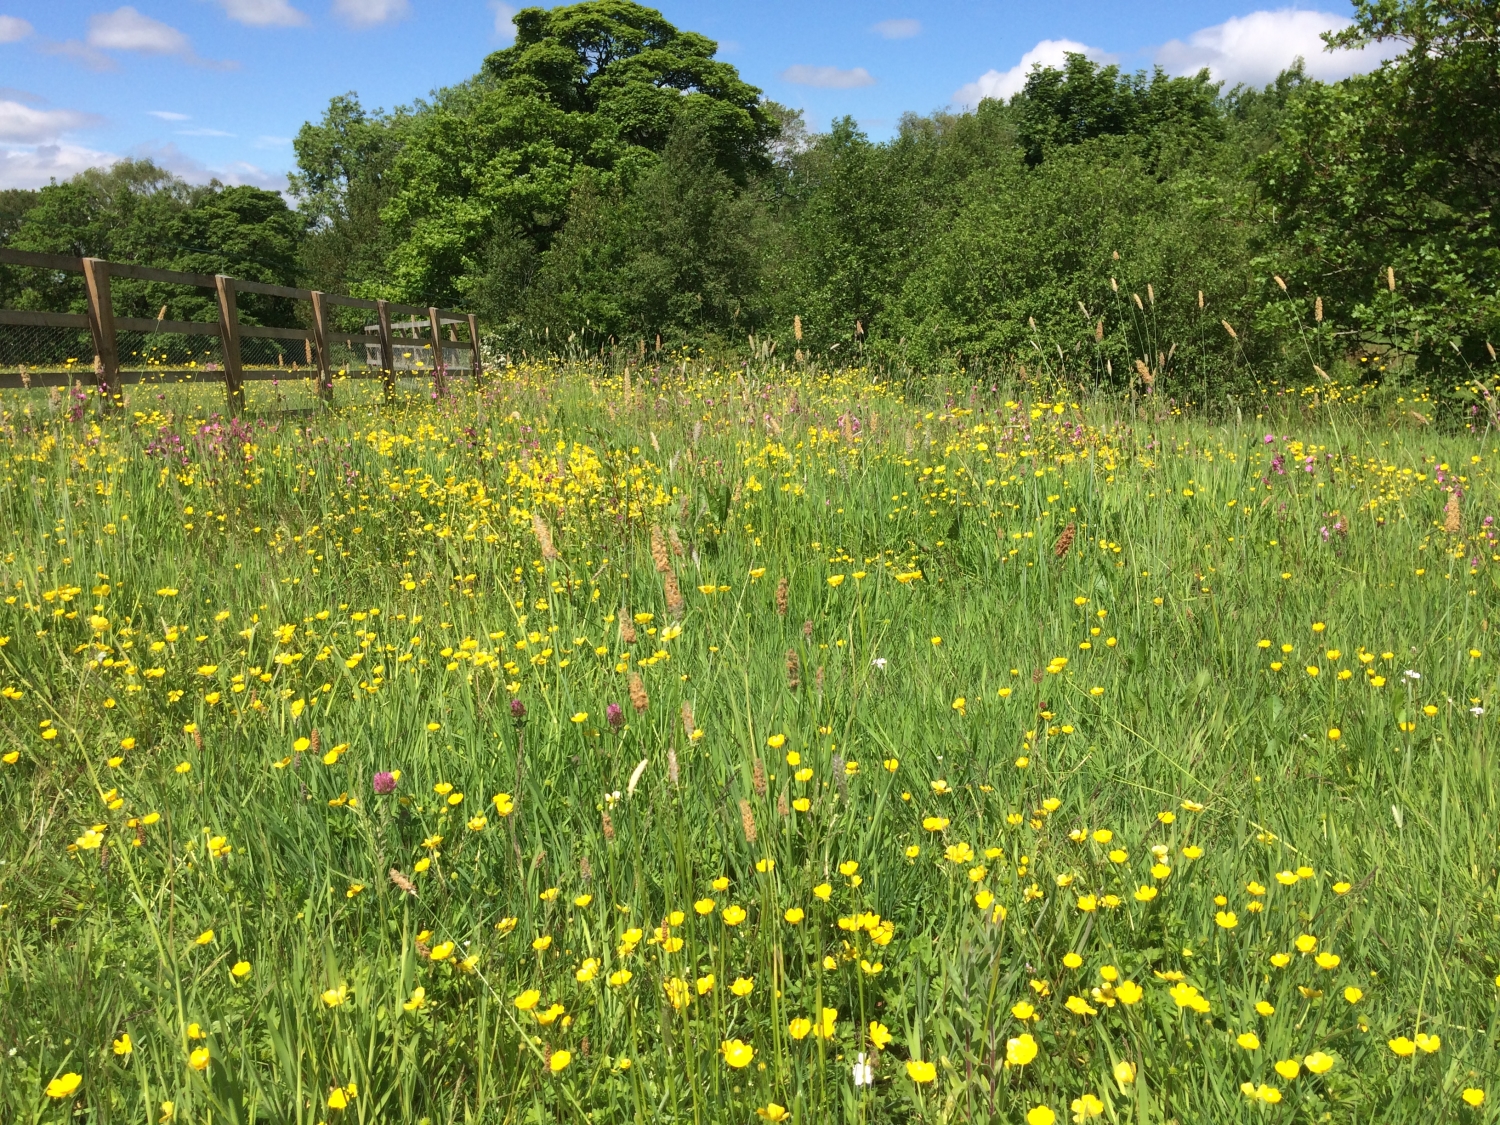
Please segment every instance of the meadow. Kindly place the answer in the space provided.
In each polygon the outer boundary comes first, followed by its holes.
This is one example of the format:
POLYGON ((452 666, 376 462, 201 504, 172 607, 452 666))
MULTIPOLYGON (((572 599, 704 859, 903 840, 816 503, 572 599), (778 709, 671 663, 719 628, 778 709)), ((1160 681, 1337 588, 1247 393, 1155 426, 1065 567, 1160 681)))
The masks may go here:
POLYGON ((134 388, 122 412, 35 391, 0 395, 0 1118, 17 1123, 926 1122, 1479 1122, 1496 1120, 1500 983, 1495 710, 1498 434, 1448 433, 1310 393, 1265 394, 1220 420, 1011 383, 904 391, 863 370, 726 370, 687 359, 652 370, 527 363, 440 400, 414 392, 386 407, 339 387, 340 408, 220 417, 206 389, 134 388))

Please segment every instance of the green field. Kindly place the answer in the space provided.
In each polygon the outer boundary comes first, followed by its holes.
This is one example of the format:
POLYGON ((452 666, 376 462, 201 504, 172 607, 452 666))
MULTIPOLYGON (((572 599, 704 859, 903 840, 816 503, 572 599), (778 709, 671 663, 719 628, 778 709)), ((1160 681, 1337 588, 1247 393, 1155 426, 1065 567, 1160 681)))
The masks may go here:
POLYGON ((1222 422, 985 384, 902 395, 867 372, 744 374, 684 362, 654 372, 528 366, 447 398, 221 420, 210 388, 140 391, 122 414, 70 419, 67 399, 17 391, 0 396, 0 750, 0 1117, 9 1122, 890 1122, 1493 1122, 1500 962, 1495 764, 1496 435, 1443 434, 1302 394, 1265 395, 1222 422))

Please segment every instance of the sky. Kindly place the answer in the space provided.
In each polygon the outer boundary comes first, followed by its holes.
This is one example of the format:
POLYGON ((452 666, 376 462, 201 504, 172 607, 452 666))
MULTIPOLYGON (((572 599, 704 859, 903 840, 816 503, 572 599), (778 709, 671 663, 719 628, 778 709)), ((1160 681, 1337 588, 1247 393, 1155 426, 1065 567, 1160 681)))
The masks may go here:
MULTIPOLYGON (((284 191, 295 160, 291 140, 303 122, 318 119, 330 98, 353 90, 368 109, 407 104, 476 73, 485 55, 511 42, 514 7, 497 0, 139 0, 117 7, 109 0, 0 0, 0 187, 37 187, 125 157, 148 157, 192 182, 245 183, 284 191)), ((1225 83, 1266 83, 1301 54, 1313 75, 1330 81, 1379 64, 1375 51, 1324 53, 1318 33, 1348 23, 1347 0, 1278 9, 1229 0, 1138 0, 1130 4, 1092 0, 952 0, 666 0, 658 8, 678 27, 707 35, 719 43, 720 55, 775 101, 803 110, 810 129, 825 130, 833 119, 849 114, 877 140, 893 133, 903 113, 970 108, 982 98, 1014 95, 1033 62, 1059 64, 1070 49, 1133 70, 1159 64, 1171 73, 1191 73, 1204 66, 1225 83)))

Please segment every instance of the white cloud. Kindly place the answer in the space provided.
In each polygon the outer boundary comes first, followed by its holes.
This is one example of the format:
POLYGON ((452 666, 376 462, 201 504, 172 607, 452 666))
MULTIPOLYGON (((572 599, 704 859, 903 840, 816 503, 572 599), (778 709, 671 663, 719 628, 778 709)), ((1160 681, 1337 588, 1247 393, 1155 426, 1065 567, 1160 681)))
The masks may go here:
POLYGON ((52 179, 65 180, 91 167, 107 167, 118 161, 118 156, 72 144, 56 143, 12 149, 0 148, 0 188, 36 188, 44 186, 52 179))
POLYGON ((99 119, 91 115, 69 110, 41 110, 10 100, 0 100, 0 142, 27 145, 45 144, 56 141, 67 131, 99 124, 99 119))
POLYGON ((894 40, 912 38, 919 34, 922 26, 919 20, 910 18, 895 18, 878 22, 870 29, 885 39, 894 40))
POLYGON ((513 20, 518 11, 516 7, 501 0, 493 0, 489 5, 494 14, 494 28, 496 36, 505 41, 514 40, 515 30, 513 20))
POLYGON ((122 51, 164 56, 176 56, 192 64, 220 69, 234 69, 239 64, 229 61, 206 60, 196 54, 187 36, 172 26, 144 15, 128 4, 111 12, 90 16, 86 41, 70 40, 59 43, 44 43, 41 48, 47 53, 71 58, 89 68, 98 71, 116 69, 116 63, 103 51, 122 51))
POLYGON ((993 69, 956 91, 952 99, 958 106, 973 107, 986 98, 1007 100, 1021 91, 1034 65, 1061 69, 1070 53, 1082 54, 1096 62, 1112 62, 1116 57, 1100 49, 1067 39, 1049 40, 1040 42, 1022 56, 1018 64, 1003 72, 993 69))
POLYGON ((830 66, 814 66, 799 64, 788 68, 781 73, 781 78, 789 83, 827 89, 848 89, 875 85, 876 79, 864 68, 842 69, 830 66))
MULTIPOLYGON (((15 147, 0 146, 0 188, 34 188, 44 186, 52 179, 65 180, 89 168, 108 168, 120 160, 122 156, 58 140, 50 143, 19 144, 15 147)), ((158 165, 192 183, 205 183, 213 179, 230 186, 249 185, 276 191, 285 191, 286 175, 268 171, 250 162, 237 160, 218 166, 209 165, 181 151, 174 143, 136 147, 129 155, 152 160, 158 165)), ((12 139, 9 133, 2 133, 0 140, 12 139)), ((79 122, 57 123, 70 128, 79 122)), ((87 118, 80 123, 92 123, 87 118)))
POLYGON ((173 111, 147 111, 148 115, 158 118, 165 121, 176 122, 185 121, 190 119, 190 115, 173 111))
POLYGON ((113 12, 97 14, 90 17, 86 45, 94 49, 132 51, 150 54, 173 55, 192 55, 192 49, 186 35, 171 26, 143 15, 131 6, 124 6, 113 12))
POLYGON ((257 148, 281 148, 292 144, 292 138, 267 135, 261 135, 256 140, 255 144, 257 148))
POLYGON ((373 26, 398 20, 409 14, 408 0, 334 0, 333 9, 335 13, 349 23, 358 26, 373 26))
POLYGON ((44 41, 39 47, 43 52, 54 56, 68 58, 93 71, 100 72, 115 70, 117 66, 112 58, 79 40, 74 39, 61 42, 44 41))
POLYGON ((307 16, 285 0, 219 0, 229 18, 245 25, 257 27, 288 27, 305 25, 308 21, 307 16))
POLYGON ((233 137, 235 134, 221 130, 203 127, 197 127, 188 129, 177 130, 177 135, 193 137, 233 137))
POLYGON ((1344 28, 1351 22, 1348 18, 1325 12, 1287 8, 1256 11, 1195 32, 1186 41, 1172 40, 1158 50, 1155 61, 1172 74, 1192 74, 1207 66, 1214 78, 1231 86, 1240 83, 1264 86, 1301 56, 1310 75, 1325 81, 1333 81, 1376 68, 1383 59, 1397 52, 1393 45, 1374 45, 1358 51, 1327 52, 1320 37, 1322 32, 1344 28))
POLYGON ((4 15, 0 15, 0 43, 8 43, 17 42, 29 36, 33 30, 33 26, 23 18, 4 15))
POLYGON ((243 161, 233 161, 221 166, 211 166, 181 151, 175 144, 141 146, 130 154, 136 157, 150 159, 159 166, 192 183, 205 183, 214 178, 229 186, 248 185, 282 192, 286 187, 286 176, 282 174, 268 172, 256 165, 243 161))

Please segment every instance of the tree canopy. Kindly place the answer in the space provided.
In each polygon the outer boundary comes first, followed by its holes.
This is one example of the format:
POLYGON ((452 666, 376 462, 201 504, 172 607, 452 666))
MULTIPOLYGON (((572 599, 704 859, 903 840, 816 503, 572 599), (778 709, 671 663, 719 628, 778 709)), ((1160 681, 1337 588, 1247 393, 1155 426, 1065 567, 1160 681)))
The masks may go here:
MULTIPOLYGON (((971 112, 906 116, 891 139, 875 142, 848 118, 819 133, 744 81, 709 40, 630 0, 592 0, 517 13, 515 43, 484 58, 472 78, 405 107, 371 113, 350 92, 297 134, 292 214, 275 195, 244 188, 192 188, 141 161, 0 199, 0 238, 11 244, 302 282, 320 288, 473 308, 508 347, 624 346, 660 337, 671 346, 745 347, 752 334, 783 349, 920 370, 1050 369, 1120 389, 1130 384, 1210 399, 1270 379, 1300 380, 1342 358, 1388 355, 1393 375, 1453 391, 1489 363, 1500 322, 1500 10, 1486 0, 1357 0, 1353 24, 1326 39, 1334 50, 1388 43, 1401 52, 1373 72, 1329 84, 1310 79, 1299 60, 1267 87, 1225 89, 1207 74, 1127 73, 1073 53, 1058 67, 1036 67, 1009 101, 986 100, 971 112)), ((0 273, 3 301, 79 303, 77 286, 15 294, 15 273, 0 273)), ((250 306, 254 316, 284 315, 271 303, 250 306)), ((146 287, 128 299, 156 302, 146 287)))
MULTIPOLYGON (((190 185, 147 160, 126 160, 105 171, 93 170, 37 190, 6 244, 17 249, 115 260, 195 273, 224 273, 244 279, 289 285, 299 277, 304 224, 279 193, 248 186, 190 185)), ((173 319, 212 321, 217 318, 216 298, 211 292, 118 278, 112 286, 118 315, 155 318, 163 304, 173 319)), ((6 300, 18 306, 84 311, 86 301, 81 275, 11 270, 0 281, 6 300)), ((240 305, 246 323, 292 324, 293 310, 290 301, 246 293, 240 305)))

